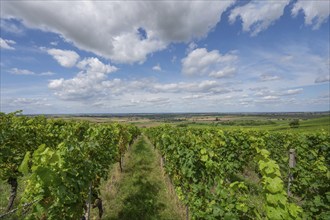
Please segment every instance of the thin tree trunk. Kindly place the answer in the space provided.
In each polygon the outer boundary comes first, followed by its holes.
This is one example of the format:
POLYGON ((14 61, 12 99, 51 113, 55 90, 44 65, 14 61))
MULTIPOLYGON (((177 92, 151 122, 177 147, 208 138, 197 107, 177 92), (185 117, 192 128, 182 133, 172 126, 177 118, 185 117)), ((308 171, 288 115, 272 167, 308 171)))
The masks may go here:
POLYGON ((8 204, 7 208, 7 212, 11 210, 13 206, 15 198, 16 198, 18 185, 17 180, 17 178, 10 177, 8 180, 8 184, 12 185, 11 186, 10 195, 8 204))

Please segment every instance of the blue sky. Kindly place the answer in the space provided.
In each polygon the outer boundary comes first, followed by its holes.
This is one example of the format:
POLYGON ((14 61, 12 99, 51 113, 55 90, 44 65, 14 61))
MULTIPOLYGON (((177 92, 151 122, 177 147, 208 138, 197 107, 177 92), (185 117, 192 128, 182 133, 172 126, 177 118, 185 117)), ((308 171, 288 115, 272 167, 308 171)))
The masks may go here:
POLYGON ((144 112, 263 112, 286 111, 329 111, 329 68, 330 64, 329 49, 329 1, 284 0, 276 1, 229 1, 131 1, 127 2, 105 1, 1 1, 1 34, 0 38, 1 56, 1 112, 10 112, 21 109, 26 113, 121 113, 144 112))

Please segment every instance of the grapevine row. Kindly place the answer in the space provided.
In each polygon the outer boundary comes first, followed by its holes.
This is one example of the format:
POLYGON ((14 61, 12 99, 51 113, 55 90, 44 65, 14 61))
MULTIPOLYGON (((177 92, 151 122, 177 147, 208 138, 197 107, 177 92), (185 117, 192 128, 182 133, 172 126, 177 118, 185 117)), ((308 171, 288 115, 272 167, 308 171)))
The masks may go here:
POLYGON ((167 126, 146 129, 148 136, 161 153, 165 162, 165 169, 171 178, 179 197, 189 208, 192 219, 322 219, 326 219, 330 214, 329 206, 330 202, 329 160, 330 136, 326 132, 309 135, 286 133, 273 133, 257 131, 246 131, 241 130, 223 131, 218 129, 178 128, 167 126), (288 151, 291 147, 297 151, 297 166, 289 171, 288 162, 288 151), (292 196, 287 196, 287 179, 289 172, 293 173, 294 179, 291 185, 292 196))
POLYGON ((40 116, 31 118, 31 117, 18 116, 14 113, 7 114, 1 113, 0 130, 0 144, 1 148, 0 161, 0 178, 11 184, 12 190, 7 210, 11 210, 16 195, 17 179, 22 178, 26 187, 21 198, 19 208, 20 212, 27 212, 26 218, 35 219, 80 219, 84 212, 84 205, 87 200, 90 186, 92 187, 93 200, 98 198, 98 187, 102 178, 106 179, 110 167, 114 162, 119 162, 127 147, 139 134, 139 130, 133 126, 114 124, 103 125, 72 121, 56 120, 50 120, 40 116), (32 201, 38 201, 31 206, 28 211, 23 209, 23 205, 32 201))

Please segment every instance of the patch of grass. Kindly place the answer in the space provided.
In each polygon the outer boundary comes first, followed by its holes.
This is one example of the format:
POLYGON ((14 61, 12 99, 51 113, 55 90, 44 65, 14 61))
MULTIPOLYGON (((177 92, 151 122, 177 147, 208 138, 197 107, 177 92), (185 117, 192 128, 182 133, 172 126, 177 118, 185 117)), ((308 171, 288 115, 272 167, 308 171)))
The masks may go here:
POLYGON ((10 192, 10 188, 9 183, 8 185, 5 181, 1 181, 0 184, 0 193, 1 191, 0 200, 0 214, 4 213, 6 212, 6 208, 8 203, 8 199, 10 192))
POLYGON ((164 183, 162 174, 155 153, 147 143, 143 137, 140 137, 136 144, 133 145, 131 150, 126 155, 124 159, 125 163, 123 173, 116 173, 115 175, 117 179, 116 182, 110 179, 112 191, 109 188, 109 181, 102 186, 101 192, 104 202, 105 215, 103 219, 114 220, 116 219, 125 220, 166 219, 170 220, 181 219, 179 215, 176 211, 176 208, 168 194, 164 183))

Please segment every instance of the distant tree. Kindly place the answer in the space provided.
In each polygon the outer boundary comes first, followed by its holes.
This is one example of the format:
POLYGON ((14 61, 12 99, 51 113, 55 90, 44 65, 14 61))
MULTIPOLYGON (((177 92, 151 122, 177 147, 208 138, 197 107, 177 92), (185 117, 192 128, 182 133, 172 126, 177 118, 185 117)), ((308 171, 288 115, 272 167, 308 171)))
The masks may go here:
POLYGON ((300 124, 299 121, 299 119, 295 119, 293 120, 289 123, 289 126, 292 128, 298 128, 300 124))
POLYGON ((216 117, 215 121, 219 121, 219 119, 220 118, 216 117))

